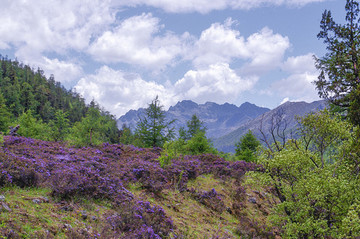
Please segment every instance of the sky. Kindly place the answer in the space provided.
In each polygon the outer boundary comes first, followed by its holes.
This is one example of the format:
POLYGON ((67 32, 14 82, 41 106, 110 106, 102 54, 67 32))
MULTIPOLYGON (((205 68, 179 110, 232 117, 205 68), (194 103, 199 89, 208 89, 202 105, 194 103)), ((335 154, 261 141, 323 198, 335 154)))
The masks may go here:
POLYGON ((273 108, 287 101, 304 101, 311 102, 319 99, 313 81, 317 79, 318 73, 314 65, 314 56, 321 57, 326 53, 325 45, 316 36, 320 30, 320 20, 325 9, 330 10, 336 22, 344 21, 345 9, 345 1, 335 0, 124 0, 0 0, 0 55, 15 59, 36 69, 40 67, 48 78, 52 74, 64 87, 78 92, 88 102, 94 100, 118 118, 129 110, 147 106, 157 96, 165 109, 183 100, 191 100, 197 103, 214 102, 221 104, 226 102, 237 105, 248 102, 264 107, 273 108))

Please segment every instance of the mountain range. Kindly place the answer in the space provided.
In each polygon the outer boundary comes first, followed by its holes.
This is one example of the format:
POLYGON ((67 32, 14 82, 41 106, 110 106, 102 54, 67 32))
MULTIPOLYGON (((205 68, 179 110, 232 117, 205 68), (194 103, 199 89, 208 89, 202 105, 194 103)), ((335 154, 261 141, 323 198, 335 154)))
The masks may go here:
MULTIPOLYGON (((274 127, 275 129, 278 123, 280 131, 285 133, 286 138, 288 138, 297 135, 290 135, 296 130, 298 123, 295 117, 298 116, 303 116, 309 113, 314 112, 325 109, 327 106, 326 100, 321 100, 319 101, 315 101, 311 103, 301 102, 287 102, 257 117, 256 118, 246 122, 239 128, 223 136, 213 139, 214 147, 221 151, 226 152, 235 152, 235 143, 239 141, 242 135, 246 134, 250 130, 263 144, 265 139, 271 143, 272 142, 271 137, 272 139, 271 132, 274 127)), ((275 136, 277 133, 275 131, 275 136)))
MULTIPOLYGON (((174 125, 176 133, 181 126, 186 126, 186 122, 191 119, 192 115, 196 114, 199 119, 203 122, 207 130, 207 136, 210 138, 217 138, 225 135, 240 127, 246 122, 255 118, 271 109, 256 106, 256 105, 246 102, 239 106, 227 103, 221 105, 213 102, 207 102, 204 104, 198 104, 189 100, 184 100, 171 107, 165 112, 166 118, 168 121, 176 119, 174 125)), ((144 107, 137 110, 131 110, 119 118, 117 122, 120 129, 124 123, 131 129, 134 130, 139 119, 145 112, 144 107)))
MULTIPOLYGON (((265 137, 269 137, 271 127, 273 126, 272 121, 281 117, 282 123, 286 122, 286 132, 288 133, 295 128, 297 123, 294 117, 297 115, 302 116, 310 112, 321 110, 326 107, 326 101, 316 101, 311 103, 301 102, 287 102, 272 110, 246 102, 239 106, 227 103, 223 104, 219 104, 211 102, 207 102, 204 104, 198 104, 189 100, 184 100, 169 108, 165 113, 167 121, 175 119, 174 125, 176 133, 181 126, 186 126, 186 122, 191 119, 193 114, 197 115, 207 129, 207 137, 211 138, 215 147, 219 150, 225 152, 234 152, 235 144, 244 134, 251 130, 259 140, 264 136, 259 131, 260 127, 264 133, 265 137)), ((117 120, 118 127, 121 128, 124 123, 131 129, 134 130, 139 119, 145 112, 144 107, 137 110, 131 110, 117 120)))

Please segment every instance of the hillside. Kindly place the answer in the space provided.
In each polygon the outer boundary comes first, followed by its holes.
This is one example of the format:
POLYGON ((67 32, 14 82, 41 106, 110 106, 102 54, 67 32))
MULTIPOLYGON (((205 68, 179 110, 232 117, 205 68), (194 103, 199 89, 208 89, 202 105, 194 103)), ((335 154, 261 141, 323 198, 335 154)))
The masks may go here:
MULTIPOLYGON (((192 114, 197 115, 207 128, 207 136, 211 138, 216 138, 224 135, 238 128, 246 122, 270 110, 247 102, 238 107, 232 104, 227 103, 220 105, 212 102, 208 102, 204 104, 198 104, 189 100, 184 100, 169 108, 166 112, 166 117, 169 121, 175 119, 175 127, 176 131, 182 126, 186 126, 186 122, 191 119, 192 114)), ((144 109, 140 109, 138 110, 131 110, 117 120, 118 125, 121 129, 122 124, 125 124, 134 130, 141 114, 144 114, 144 109)))
POLYGON ((8 135, 9 127, 20 126, 17 133, 22 136, 55 141, 62 140, 72 141, 74 144, 77 139, 86 139, 86 130, 98 131, 94 134, 94 139, 92 143, 99 142, 104 142, 119 143, 119 131, 116 126, 116 121, 113 115, 104 109, 93 100, 87 105, 84 100, 77 92, 65 89, 52 75, 47 79, 40 67, 36 70, 25 64, 15 61, 9 59, 0 55, 0 132, 8 135), (86 125, 89 126, 86 122, 94 124, 86 129, 86 125), (102 121, 98 126, 94 125, 97 121, 102 121), (78 135, 80 131, 85 134, 78 135))
MULTIPOLYGON (((258 139, 262 139, 263 135, 261 134, 260 130, 261 126, 267 138, 270 138, 270 131, 272 124, 273 120, 278 116, 280 116, 282 120, 282 123, 286 123, 286 131, 287 137, 290 137, 290 133, 296 129, 297 123, 294 116, 303 116, 309 113, 321 110, 326 107, 326 101, 316 101, 311 103, 301 102, 287 102, 270 111, 269 111, 258 117, 245 123, 237 129, 221 137, 214 139, 213 143, 216 148, 221 151, 226 152, 235 152, 235 143, 238 142, 242 135, 246 134, 250 129, 258 139)), ((281 125, 282 129, 285 125, 281 125)))
POLYGON ((94 148, 71 148, 62 143, 50 142, 21 137, 5 136, 5 140, 0 152, 2 176, 0 178, 0 210, 0 235, 5 238, 170 238, 230 238, 274 236, 275 231, 268 231, 264 217, 268 212, 271 202, 266 194, 241 186, 245 172, 262 170, 260 166, 244 162, 228 162, 214 155, 186 156, 182 158, 173 158, 172 165, 162 169, 156 159, 159 155, 159 149, 143 149, 130 146, 104 144, 94 148))

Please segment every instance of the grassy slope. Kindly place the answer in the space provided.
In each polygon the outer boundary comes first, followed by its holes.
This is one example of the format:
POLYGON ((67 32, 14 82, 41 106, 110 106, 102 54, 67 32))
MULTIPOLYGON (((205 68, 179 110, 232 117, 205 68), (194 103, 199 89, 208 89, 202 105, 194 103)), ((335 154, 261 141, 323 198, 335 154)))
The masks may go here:
MULTIPOLYGON (((266 217, 271 206, 272 199, 264 194, 247 187, 246 192, 242 197, 236 197, 235 192, 240 183, 233 178, 222 179, 210 173, 197 175, 186 183, 187 190, 180 191, 177 187, 165 187, 159 192, 149 191, 141 181, 134 181, 124 185, 134 196, 137 201, 148 201, 152 205, 157 205, 164 209, 165 213, 173 220, 174 230, 170 237, 179 236, 176 238, 252 238, 256 236, 274 238, 265 232, 266 217), (220 201, 213 201, 202 203, 195 197, 193 192, 201 193, 211 191, 212 189, 216 191, 220 201), (222 202, 227 210, 219 210, 210 203, 222 202), (240 203, 241 207, 237 212, 234 208, 234 203, 240 203), (256 203, 249 202, 249 198, 256 198, 256 203)), ((5 196, 5 200, 1 202, 0 225, 0 237, 29 238, 113 238, 113 231, 107 217, 118 214, 118 208, 114 208, 113 202, 108 199, 95 199, 87 196, 75 195, 65 200, 53 195, 53 190, 48 186, 39 185, 35 187, 29 187, 21 188, 12 184, 0 188, 0 195, 5 196)), ((122 156, 126 162, 132 162, 130 158, 143 154, 148 155, 140 150, 127 151, 125 147, 122 156)), ((27 147, 20 150, 27 158, 32 157, 31 148, 25 139, 16 147, 27 147)), ((87 148, 78 151, 70 149, 72 157, 87 154, 92 155, 87 148)), ((46 148, 48 143, 44 143, 36 141, 31 144, 41 144, 41 151, 50 151, 50 147, 46 148)), ((101 150, 106 153, 108 148, 97 148, 94 152, 101 150)), ((60 152, 52 149, 58 159, 60 152)), ((121 232, 115 236, 122 238, 121 232)), ((56 145, 51 144, 53 148, 60 148, 56 145)), ((115 159, 111 163, 121 162, 115 159)), ((86 166, 86 158, 82 158, 86 166)), ((49 152, 46 157, 52 157, 49 152)), ((107 160, 111 159, 107 153, 107 160)), ((68 149, 61 148, 62 152, 68 149)), ((13 152, 17 148, 13 146, 13 152)))
MULTIPOLYGON (((110 203, 105 200, 91 200, 80 198, 67 201, 62 201, 50 196, 50 190, 45 188, 28 188, 22 189, 18 187, 5 187, 0 189, 0 194, 5 196, 5 203, 12 211, 2 210, 0 217, 0 231, 9 233, 12 229, 22 238, 68 238, 72 237, 85 238, 90 235, 93 239, 97 233, 101 234, 103 228, 108 226, 105 221, 105 217, 116 212, 112 208, 110 203), (33 199, 39 199, 42 203, 34 203, 33 199), (49 199, 49 203, 44 201, 44 197, 49 199)), ((180 234, 185 238, 233 238, 252 237, 260 229, 253 226, 256 221, 261 225, 266 224, 266 216, 271 205, 271 199, 262 196, 248 188, 248 197, 254 197, 259 202, 255 204, 245 201, 242 219, 226 211, 220 213, 210 209, 192 198, 189 193, 182 193, 177 190, 166 190, 157 196, 149 194, 139 186, 133 184, 129 189, 140 199, 144 199, 152 204, 161 206, 165 210, 166 214, 172 218, 176 227, 176 234, 180 234)), ((227 207, 231 208, 232 201, 231 196, 232 183, 219 180, 210 175, 205 175, 189 182, 189 186, 203 191, 207 191, 213 188, 220 193, 227 207)))

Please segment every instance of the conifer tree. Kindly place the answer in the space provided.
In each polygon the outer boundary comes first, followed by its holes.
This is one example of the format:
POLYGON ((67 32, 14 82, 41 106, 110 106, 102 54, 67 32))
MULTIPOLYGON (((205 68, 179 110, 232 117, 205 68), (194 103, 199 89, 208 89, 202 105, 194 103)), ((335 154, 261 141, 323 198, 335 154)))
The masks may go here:
POLYGON ((238 158, 239 160, 243 160, 249 162, 255 162, 256 160, 256 156, 255 154, 258 146, 260 146, 260 143, 250 130, 243 136, 242 136, 239 142, 235 144, 235 149, 236 153, 235 154, 238 158))
POLYGON ((145 115, 137 124, 136 133, 140 139, 143 143, 145 147, 162 147, 165 142, 174 138, 174 128, 170 126, 174 123, 174 120, 166 122, 165 112, 162 105, 161 106, 160 102, 157 95, 156 97, 151 103, 146 110, 145 115))
POLYGON ((205 136, 206 128, 203 122, 198 118, 196 114, 193 114, 191 120, 187 121, 187 130, 183 127, 182 126, 179 130, 179 134, 180 138, 186 141, 189 140, 197 134, 197 133, 202 132, 203 132, 205 136))
POLYGON ((0 132, 6 132, 10 123, 11 115, 11 114, 6 106, 4 97, 3 96, 0 91, 0 132))
POLYGON ((345 7, 346 13, 345 24, 340 24, 335 22, 332 16, 331 11, 325 10, 320 24, 321 30, 317 36, 319 39, 323 39, 328 51, 322 58, 316 58, 316 67, 321 71, 318 79, 315 83, 320 97, 327 99, 333 104, 345 115, 350 119, 353 124, 360 125, 360 71, 359 67, 360 47, 360 36, 359 15, 360 11, 358 2, 354 0, 347 0, 345 7))

